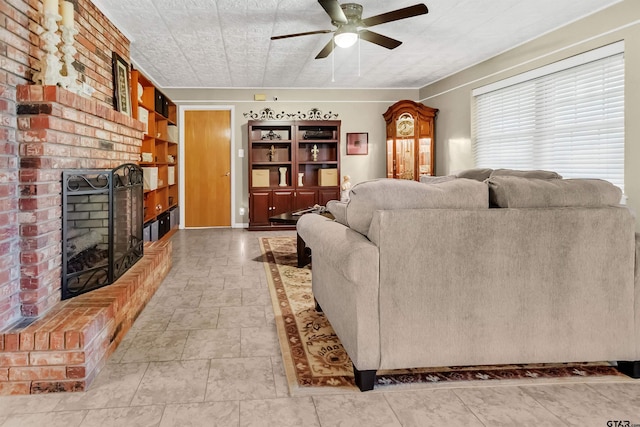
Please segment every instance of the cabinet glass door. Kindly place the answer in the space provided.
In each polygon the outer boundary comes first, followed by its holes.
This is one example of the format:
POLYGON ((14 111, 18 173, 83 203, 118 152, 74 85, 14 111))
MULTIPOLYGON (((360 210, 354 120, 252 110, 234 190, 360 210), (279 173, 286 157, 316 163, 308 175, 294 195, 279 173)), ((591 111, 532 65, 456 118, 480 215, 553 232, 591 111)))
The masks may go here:
POLYGON ((387 178, 394 178, 395 170, 394 144, 395 140, 393 139, 387 139, 387 178))
POLYGON ((414 139, 406 139, 404 138, 397 141, 396 161, 397 165, 397 177, 403 179, 414 180, 415 151, 414 148, 414 139))
POLYGON ((419 159, 418 157, 419 164, 419 175, 432 175, 431 166, 431 154, 430 150, 431 146, 431 138, 419 138, 419 159))

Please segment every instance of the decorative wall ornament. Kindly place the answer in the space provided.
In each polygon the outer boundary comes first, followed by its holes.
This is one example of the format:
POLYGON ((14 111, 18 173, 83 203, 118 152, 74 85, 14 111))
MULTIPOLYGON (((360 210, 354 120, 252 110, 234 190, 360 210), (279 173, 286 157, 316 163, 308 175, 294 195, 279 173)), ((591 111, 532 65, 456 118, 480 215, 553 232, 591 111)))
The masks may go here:
POLYGON ((298 111, 295 113, 277 112, 269 108, 265 108, 257 112, 250 111, 246 113, 243 113, 244 117, 253 120, 329 120, 338 118, 338 114, 330 112, 324 113, 315 107, 305 112, 298 111))
POLYGON ((329 120, 338 118, 338 114, 330 111, 328 113, 324 113, 320 110, 316 108, 312 108, 305 113, 298 111, 295 115, 294 119, 309 120, 329 120))
POLYGON ((78 82, 78 73, 73 65, 75 55, 77 51, 74 46, 74 36, 78 34, 78 30, 71 26, 65 25, 60 26, 61 32, 61 36, 63 43, 61 49, 63 56, 63 70, 66 74, 61 77, 61 86, 75 93, 81 94, 82 90, 82 86, 78 82))
POLYGON ((62 21, 62 16, 57 13, 57 2, 54 9, 50 7, 45 8, 42 18, 44 31, 40 35, 40 39, 44 41, 44 49, 45 53, 39 62, 39 71, 34 73, 33 80, 35 83, 45 85, 56 85, 61 82, 62 77, 60 73, 62 68, 62 64, 58 56, 58 45, 61 40, 61 36, 57 33, 58 29, 57 21, 62 21))

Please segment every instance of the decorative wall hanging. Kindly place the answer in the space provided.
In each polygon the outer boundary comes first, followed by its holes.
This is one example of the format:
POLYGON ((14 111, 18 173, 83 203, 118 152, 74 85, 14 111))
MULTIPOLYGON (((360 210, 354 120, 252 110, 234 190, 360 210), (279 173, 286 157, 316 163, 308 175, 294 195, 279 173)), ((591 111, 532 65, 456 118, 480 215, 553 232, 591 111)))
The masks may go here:
POLYGON ((368 155, 368 133, 347 133, 347 144, 346 151, 347 155, 368 155))
POLYGON ((114 51, 112 56, 113 68, 114 105, 115 109, 127 115, 131 116, 131 105, 129 79, 129 64, 119 55, 114 51))
POLYGON ((296 113, 277 112, 269 108, 265 108, 257 112, 250 111, 245 113, 243 113, 244 117, 253 120, 329 120, 338 118, 338 114, 330 111, 328 113, 324 113, 320 110, 316 108, 312 108, 306 112, 297 111, 296 113))

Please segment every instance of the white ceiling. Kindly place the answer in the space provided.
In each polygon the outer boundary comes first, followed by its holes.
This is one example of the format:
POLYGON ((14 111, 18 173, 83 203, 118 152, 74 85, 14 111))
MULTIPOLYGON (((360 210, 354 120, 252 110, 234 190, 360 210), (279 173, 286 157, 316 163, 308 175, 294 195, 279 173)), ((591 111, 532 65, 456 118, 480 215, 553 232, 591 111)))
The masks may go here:
MULTIPOLYGON (((321 34, 271 41, 270 36, 334 28, 327 14, 316 0, 92 0, 131 40, 131 60, 161 87, 214 88, 419 88, 557 28, 602 9, 621 0, 423 0, 429 9, 428 14, 379 25, 369 29, 404 42, 392 51, 362 40, 358 56, 358 44, 348 49, 337 48, 327 59, 315 60, 315 56, 331 38, 331 34, 321 34)), ((421 0, 361 0, 364 18, 415 4, 421 0)))

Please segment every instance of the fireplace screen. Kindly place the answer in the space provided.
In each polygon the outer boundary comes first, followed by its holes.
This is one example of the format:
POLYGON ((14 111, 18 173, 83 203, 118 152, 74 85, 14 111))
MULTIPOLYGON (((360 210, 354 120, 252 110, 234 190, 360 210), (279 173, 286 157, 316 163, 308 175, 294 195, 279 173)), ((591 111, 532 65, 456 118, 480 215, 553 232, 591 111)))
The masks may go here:
POLYGON ((62 193, 63 198, 62 257, 62 299, 67 299, 113 283, 143 256, 143 172, 136 164, 125 164, 112 170, 69 170, 63 172, 62 193))

